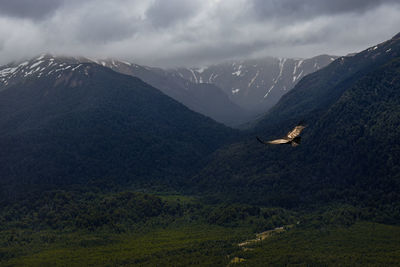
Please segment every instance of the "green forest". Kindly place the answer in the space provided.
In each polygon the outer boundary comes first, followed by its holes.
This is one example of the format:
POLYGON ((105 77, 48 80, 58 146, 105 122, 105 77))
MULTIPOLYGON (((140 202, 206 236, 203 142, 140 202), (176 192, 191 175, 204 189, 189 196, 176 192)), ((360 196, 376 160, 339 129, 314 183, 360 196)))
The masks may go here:
POLYGON ((133 265, 148 266, 223 266, 240 264, 246 266, 281 266, 292 265, 303 266, 316 265, 335 266, 396 265, 400 260, 400 225, 385 223, 385 217, 391 215, 381 213, 377 210, 359 208, 349 205, 333 205, 306 210, 265 207, 254 205, 225 203, 209 204, 200 197, 161 193, 141 193, 130 191, 118 192, 106 192, 98 189, 90 192, 58 190, 29 195, 9 203, 1 202, 0 225, 0 266, 129 266, 133 265), (270 235, 261 241, 250 242, 245 247, 238 245, 248 240, 254 240, 256 234, 281 227, 285 230, 270 235))

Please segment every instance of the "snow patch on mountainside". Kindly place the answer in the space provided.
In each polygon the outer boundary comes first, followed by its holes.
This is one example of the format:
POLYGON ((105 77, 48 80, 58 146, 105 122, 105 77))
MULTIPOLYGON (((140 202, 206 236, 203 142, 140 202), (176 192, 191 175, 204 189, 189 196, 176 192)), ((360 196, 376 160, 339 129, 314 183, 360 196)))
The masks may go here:
POLYGON ((211 83, 222 89, 230 98, 236 104, 248 110, 264 110, 277 102, 282 95, 289 91, 306 75, 322 68, 329 64, 338 57, 324 55, 308 59, 272 58, 268 58, 253 60, 242 60, 218 64, 200 68, 188 69, 182 68, 170 71, 173 73, 178 73, 182 78, 195 83, 211 83))
POLYGON ((256 74, 252 79, 248 85, 248 87, 251 87, 254 82, 257 78, 260 72, 259 69, 256 74))
MULTIPOLYGON (((6 86, 11 84, 13 80, 18 81, 21 79, 27 79, 33 77, 39 78, 44 76, 48 76, 57 73, 68 70, 75 71, 82 66, 81 62, 90 63, 95 62, 92 60, 81 58, 82 59, 70 58, 55 57, 45 54, 43 54, 38 57, 18 64, 11 64, 4 66, 0 66, 0 86, 6 86)), ((61 78, 61 74, 58 74, 57 78, 61 78)))

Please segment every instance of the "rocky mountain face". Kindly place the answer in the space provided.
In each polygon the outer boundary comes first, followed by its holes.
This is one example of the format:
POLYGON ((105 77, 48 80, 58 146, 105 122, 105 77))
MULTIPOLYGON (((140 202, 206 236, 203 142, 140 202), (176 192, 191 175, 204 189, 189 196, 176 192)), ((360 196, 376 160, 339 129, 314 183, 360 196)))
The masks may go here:
POLYGON ((322 55, 307 59, 297 59, 275 58, 271 57, 262 59, 237 61, 214 65, 202 69, 196 68, 180 68, 168 71, 176 77, 180 77, 197 84, 214 84, 223 90, 230 100, 244 109, 252 112, 252 114, 263 113, 276 104, 281 97, 290 90, 306 75, 325 67, 337 58, 336 56, 322 55))

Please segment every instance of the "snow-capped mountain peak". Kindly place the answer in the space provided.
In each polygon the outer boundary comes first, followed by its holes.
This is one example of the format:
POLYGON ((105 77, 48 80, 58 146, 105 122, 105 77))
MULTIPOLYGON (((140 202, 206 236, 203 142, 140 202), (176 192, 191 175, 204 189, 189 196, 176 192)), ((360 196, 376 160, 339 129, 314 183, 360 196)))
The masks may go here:
POLYGON ((21 79, 38 78, 51 75, 52 74, 56 74, 66 70, 76 71, 81 67, 83 62, 90 62, 87 60, 83 61, 77 58, 69 57, 56 57, 52 55, 48 54, 43 54, 39 56, 29 60, 17 63, 13 63, 0 67, 0 86, 5 86, 10 85, 17 81, 20 81, 21 79))

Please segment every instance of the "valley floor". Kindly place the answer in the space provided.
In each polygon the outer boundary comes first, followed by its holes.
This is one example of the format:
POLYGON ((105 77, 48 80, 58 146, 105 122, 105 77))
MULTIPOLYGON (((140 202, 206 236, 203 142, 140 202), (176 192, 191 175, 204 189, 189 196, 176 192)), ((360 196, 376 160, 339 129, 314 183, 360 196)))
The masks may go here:
MULTIPOLYGON (((225 266, 241 265, 246 266, 398 266, 400 262, 400 225, 388 225, 381 217, 383 223, 377 223, 377 218, 362 219, 363 210, 352 206, 340 204, 309 210, 287 210, 280 208, 254 206, 236 203, 224 203, 212 204, 195 197, 169 194, 148 194, 126 191, 122 192, 100 193, 57 190, 29 195, 22 199, 9 202, 0 202, 0 266, 225 266)), ((379 214, 370 210, 365 216, 372 213, 379 214)))
POLYGON ((223 266, 232 265, 255 266, 397 266, 400 262, 400 227, 366 222, 359 222, 349 227, 337 227, 331 226, 322 229, 292 228, 283 231, 279 231, 258 242, 254 242, 243 247, 240 243, 256 236, 243 227, 234 228, 201 224, 176 224, 165 227, 157 227, 153 229, 138 233, 80 232, 41 231, 36 233, 26 230, 1 232, 0 265, 5 266, 167 266, 223 266))
POLYGON ((10 233, 1 233, 3 243, 0 253, 2 259, 0 262, 0 266, 131 266, 136 265, 145 266, 226 266, 229 262, 227 255, 240 251, 234 244, 245 238, 248 233, 243 229, 233 229, 216 226, 198 225, 186 225, 182 227, 172 226, 165 229, 161 228, 156 228, 146 233, 128 233, 120 234, 80 232, 68 233, 61 233, 44 231, 37 233, 20 232, 21 240, 4 244, 6 236, 10 233))

